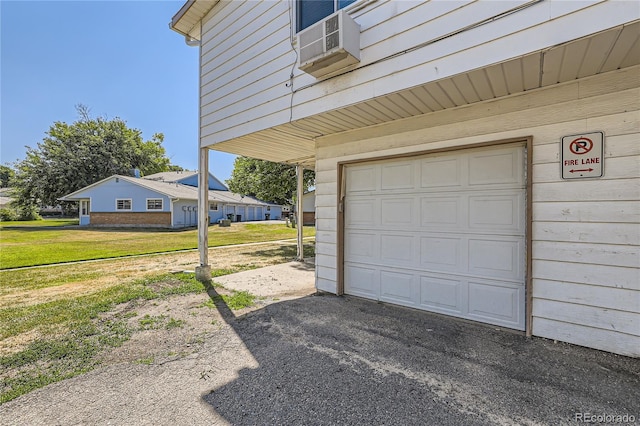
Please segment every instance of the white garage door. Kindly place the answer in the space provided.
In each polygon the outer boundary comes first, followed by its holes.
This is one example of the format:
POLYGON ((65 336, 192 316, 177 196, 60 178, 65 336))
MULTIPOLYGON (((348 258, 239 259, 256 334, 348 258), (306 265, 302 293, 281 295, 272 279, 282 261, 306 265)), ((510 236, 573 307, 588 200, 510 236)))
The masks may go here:
POLYGON ((504 146, 469 150, 463 150, 416 157, 345 166, 346 188, 345 196, 344 269, 345 293, 522 330, 525 326, 525 204, 524 147, 504 146))

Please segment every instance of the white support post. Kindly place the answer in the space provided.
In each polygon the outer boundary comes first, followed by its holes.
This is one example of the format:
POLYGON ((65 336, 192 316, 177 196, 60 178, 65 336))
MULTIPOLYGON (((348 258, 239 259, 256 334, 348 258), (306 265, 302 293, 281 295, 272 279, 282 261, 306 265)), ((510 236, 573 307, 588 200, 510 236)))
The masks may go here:
POLYGON ((209 172, 209 148, 199 148, 198 196, 198 245, 200 260, 200 265, 196 269, 196 278, 202 282, 209 282, 211 279, 211 273, 208 256, 208 252, 209 198, 208 178, 209 172))
POLYGON ((299 261, 304 261, 303 242, 303 203, 304 181, 303 177, 304 169, 302 165, 298 164, 296 167, 297 185, 296 213, 297 217, 297 257, 299 261))

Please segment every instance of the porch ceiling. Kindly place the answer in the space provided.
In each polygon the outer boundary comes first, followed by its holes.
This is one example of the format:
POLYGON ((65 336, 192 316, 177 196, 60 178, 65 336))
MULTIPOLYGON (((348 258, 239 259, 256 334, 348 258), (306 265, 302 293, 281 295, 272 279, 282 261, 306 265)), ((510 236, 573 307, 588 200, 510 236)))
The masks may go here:
POLYGON ((635 22, 541 51, 441 80, 435 81, 332 111, 326 112, 210 146, 211 149, 278 162, 303 164, 306 168, 313 169, 315 165, 315 138, 420 115, 506 96, 640 64, 640 22, 635 22))

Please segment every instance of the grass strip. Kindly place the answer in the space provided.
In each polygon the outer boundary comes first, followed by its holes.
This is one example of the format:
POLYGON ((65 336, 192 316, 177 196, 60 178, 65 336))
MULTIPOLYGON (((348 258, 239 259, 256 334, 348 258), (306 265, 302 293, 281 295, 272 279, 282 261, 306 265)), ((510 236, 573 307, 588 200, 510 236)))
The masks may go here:
MULTIPOLYGON (((44 265, 85 260, 103 259, 144 254, 163 253, 197 248, 197 230, 192 229, 184 230, 81 228, 49 227, 5 227, 1 229, 0 250, 0 269, 7 269, 30 266, 44 265)), ((213 247, 280 240, 296 238, 297 231, 282 224, 234 223, 231 228, 209 227, 209 247, 213 247)), ((310 237, 315 235, 315 227, 304 227, 304 235, 310 237)))
MULTIPOLYGON (((0 310, 0 336, 4 339, 26 333, 36 333, 40 336, 47 336, 33 341, 21 351, 0 357, 0 405, 24 394, 47 385, 88 372, 100 364, 99 354, 108 349, 120 346, 130 338, 135 331, 159 328, 173 329, 181 327, 184 322, 171 318, 142 317, 139 321, 139 327, 133 328, 126 323, 130 314, 116 314, 113 320, 100 320, 100 314, 111 311, 116 305, 137 300, 152 300, 174 295, 205 292, 205 286, 196 280, 193 274, 180 273, 176 274, 163 274, 118 285, 83 296, 22 307, 7 307, 0 310)), ((236 310, 253 303, 256 297, 246 292, 236 292, 228 299, 229 308, 236 310)), ((213 276, 220 276, 230 272, 229 270, 213 270, 213 276)))

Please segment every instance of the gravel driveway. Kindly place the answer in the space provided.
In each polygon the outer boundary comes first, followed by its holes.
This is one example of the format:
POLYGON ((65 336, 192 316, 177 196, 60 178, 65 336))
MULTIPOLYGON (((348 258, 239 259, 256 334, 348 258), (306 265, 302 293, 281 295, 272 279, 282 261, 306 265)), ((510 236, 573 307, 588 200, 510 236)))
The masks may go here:
POLYGON ((313 267, 292 263, 245 272, 226 278, 225 287, 247 289, 268 298, 257 310, 237 313, 218 303, 217 326, 209 330, 195 353, 147 365, 127 361, 45 387, 0 406, 0 425, 125 425, 300 424, 385 424, 404 425, 573 424, 578 416, 630 416, 640 419, 640 360, 536 338, 527 340, 522 334, 483 325, 354 298, 313 294, 313 267))

